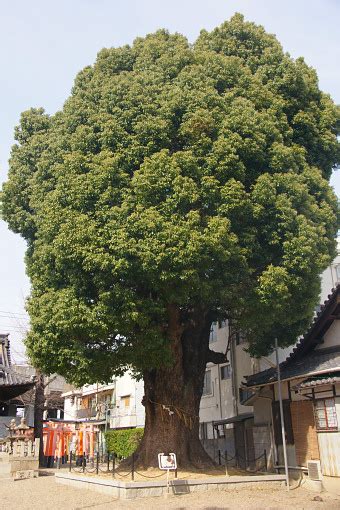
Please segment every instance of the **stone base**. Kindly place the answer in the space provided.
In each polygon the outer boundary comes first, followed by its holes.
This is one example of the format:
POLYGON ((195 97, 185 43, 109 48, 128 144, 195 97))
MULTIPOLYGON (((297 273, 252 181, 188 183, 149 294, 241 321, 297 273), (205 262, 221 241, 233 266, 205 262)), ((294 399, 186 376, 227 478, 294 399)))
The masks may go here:
MULTIPOLYGON (((106 494, 121 499, 131 499, 147 497, 164 496, 167 494, 167 488, 166 481, 142 482, 123 482, 119 480, 102 478, 93 476, 88 476, 62 472, 55 474, 56 482, 77 488, 91 490, 106 494)), ((170 494, 178 495, 201 491, 214 490, 225 491, 246 488, 266 488, 270 482, 271 487, 275 486, 279 489, 285 480, 285 475, 271 475, 245 476, 215 477, 211 477, 204 479, 180 479, 170 480, 170 494)))
POLYGON ((11 455, 5 454, 0 454, 0 479, 13 480, 18 480, 28 478, 32 478, 38 476, 39 462, 36 457, 16 457, 11 455))
POLYGON ((302 481, 301 486, 305 487, 304 488, 318 493, 324 491, 324 489, 322 481, 316 480, 312 480, 307 477, 302 481))

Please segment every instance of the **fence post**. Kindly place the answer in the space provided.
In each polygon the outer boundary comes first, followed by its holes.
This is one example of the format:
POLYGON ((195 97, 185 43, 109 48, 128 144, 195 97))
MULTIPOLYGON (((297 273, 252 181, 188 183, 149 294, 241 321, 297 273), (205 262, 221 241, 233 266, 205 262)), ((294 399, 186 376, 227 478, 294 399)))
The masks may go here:
POLYGON ((218 453, 218 464, 221 465, 221 452, 219 448, 218 453))
POLYGON ((95 452, 97 453, 96 460, 96 474, 98 474, 99 470, 99 451, 95 452))
POLYGON ((225 450, 225 470, 226 476, 229 476, 228 471, 228 461, 227 450, 225 450))
POLYGON ((135 461, 135 455, 133 452, 132 457, 132 466, 131 477, 132 481, 134 481, 134 477, 135 461))
POLYGON ((69 470, 71 473, 72 465, 72 451, 70 450, 69 454, 70 460, 69 470))
POLYGON ((114 479, 115 476, 115 454, 113 451, 112 464, 112 475, 114 479))
POLYGON ((264 453, 265 470, 266 472, 268 471, 267 458, 267 453, 265 448, 264 453))

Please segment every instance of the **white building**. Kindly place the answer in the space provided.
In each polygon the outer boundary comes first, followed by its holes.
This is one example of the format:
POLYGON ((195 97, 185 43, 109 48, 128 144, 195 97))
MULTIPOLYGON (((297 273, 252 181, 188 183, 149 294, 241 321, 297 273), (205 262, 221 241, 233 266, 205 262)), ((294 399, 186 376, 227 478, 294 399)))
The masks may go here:
MULTIPOLYGON (((217 460, 218 450, 224 455, 226 449, 229 457, 234 456, 236 447, 241 457, 246 457, 246 451, 257 447, 253 443, 253 430, 254 419, 253 408, 247 401, 251 393, 242 384, 246 375, 250 375, 275 366, 275 353, 260 359, 251 358, 248 353, 244 350, 247 345, 246 339, 239 334, 232 333, 227 322, 221 324, 217 323, 212 326, 210 337, 210 349, 219 352, 226 352, 229 343, 228 362, 221 365, 207 364, 205 378, 205 383, 200 408, 200 437, 205 447, 211 456, 217 460)), ((338 245, 338 254, 331 265, 322 274, 322 280, 320 300, 321 305, 326 300, 331 291, 340 281, 340 239, 338 245)), ((279 349, 279 362, 284 361, 292 350, 294 345, 284 349, 279 349)))
POLYGON ((77 422, 86 421, 99 423, 103 425, 107 428, 121 428, 144 427, 144 408, 141 403, 144 393, 143 382, 135 380, 128 371, 123 376, 113 379, 111 383, 107 384, 98 384, 86 385, 79 389, 75 389, 63 394, 65 400, 64 409, 64 419, 67 421, 73 421, 77 422))

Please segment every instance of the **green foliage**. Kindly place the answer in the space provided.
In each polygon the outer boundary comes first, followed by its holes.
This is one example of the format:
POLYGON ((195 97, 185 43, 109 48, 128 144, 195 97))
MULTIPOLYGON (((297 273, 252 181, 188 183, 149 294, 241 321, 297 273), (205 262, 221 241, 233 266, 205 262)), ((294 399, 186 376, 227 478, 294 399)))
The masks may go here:
POLYGON ((107 380, 131 366, 138 372, 167 363, 170 359, 166 309, 174 303, 184 314, 198 305, 214 320, 232 317, 248 335, 253 354, 267 353, 276 335, 281 345, 290 344, 307 326, 319 294, 319 275, 335 255, 334 239, 337 229, 337 200, 328 182, 333 167, 339 162, 338 130, 339 114, 330 97, 320 91, 316 74, 302 59, 294 60, 284 53, 275 37, 237 15, 210 33, 202 31, 193 47, 183 36, 162 30, 135 41, 132 46, 100 50, 96 62, 78 74, 71 94, 61 111, 50 117, 41 108, 24 112, 16 132, 17 143, 12 150, 9 179, 4 188, 4 215, 13 231, 18 232, 27 240, 26 266, 33 286, 28 305, 32 326, 26 342, 32 361, 46 372, 58 372, 76 383, 107 380))
POLYGON ((106 443, 108 451, 114 452, 117 457, 122 458, 126 458, 130 456, 137 448, 143 436, 144 430, 143 428, 135 428, 131 429, 110 430, 105 433, 106 443))

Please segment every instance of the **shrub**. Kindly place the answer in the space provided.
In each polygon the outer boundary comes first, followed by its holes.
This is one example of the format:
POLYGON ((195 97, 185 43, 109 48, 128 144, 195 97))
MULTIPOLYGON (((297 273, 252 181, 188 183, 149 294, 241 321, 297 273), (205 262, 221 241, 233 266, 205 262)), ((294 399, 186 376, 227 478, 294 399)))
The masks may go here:
POLYGON ((110 430, 105 433, 107 447, 108 451, 113 452, 119 457, 123 458, 129 457, 135 451, 143 436, 144 430, 143 428, 135 428, 133 429, 110 430))

